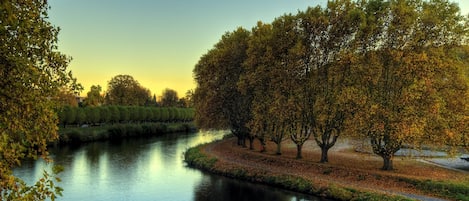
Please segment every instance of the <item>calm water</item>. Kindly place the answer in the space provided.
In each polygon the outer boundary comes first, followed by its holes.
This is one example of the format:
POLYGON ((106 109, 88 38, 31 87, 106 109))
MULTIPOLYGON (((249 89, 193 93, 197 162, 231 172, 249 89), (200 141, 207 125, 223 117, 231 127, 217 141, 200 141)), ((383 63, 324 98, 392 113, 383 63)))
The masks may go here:
MULTIPOLYGON (((188 168, 183 161, 183 154, 186 149, 201 143, 209 142, 222 137, 226 133, 220 132, 210 132, 212 133, 174 134, 148 139, 129 139, 118 142, 96 142, 76 147, 66 146, 50 150, 55 162, 65 167, 65 171, 59 175, 63 181, 58 184, 65 189, 62 196, 59 200, 101 200, 130 200, 134 201, 143 200, 169 200, 173 201, 200 200, 254 200, 259 201, 318 200, 317 198, 256 184, 243 182, 205 173, 195 169, 188 168)), ((43 169, 49 166, 42 161, 26 163, 22 167, 15 170, 15 174, 30 183, 38 179, 42 174, 43 169)))

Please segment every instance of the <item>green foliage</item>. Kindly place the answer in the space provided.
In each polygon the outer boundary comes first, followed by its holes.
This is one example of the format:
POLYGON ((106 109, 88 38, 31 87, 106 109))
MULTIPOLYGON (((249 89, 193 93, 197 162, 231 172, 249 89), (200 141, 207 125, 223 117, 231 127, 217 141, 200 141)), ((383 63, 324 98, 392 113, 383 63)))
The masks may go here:
POLYGON ((76 107, 77 108, 76 113, 75 124, 77 125, 81 125, 85 123, 87 119, 86 113, 85 113, 84 109, 76 107))
POLYGON ((445 1, 391 1, 386 4, 375 5, 372 1, 366 6, 386 11, 378 16, 363 9, 364 15, 371 16, 383 23, 379 26, 375 22, 364 24, 358 33, 360 41, 357 48, 361 52, 361 56, 357 54, 352 69, 352 74, 356 79, 355 85, 358 90, 354 98, 359 108, 353 128, 360 128, 359 132, 364 133, 371 141, 373 152, 381 156, 384 160, 383 169, 388 170, 392 169, 392 155, 400 149, 402 144, 411 144, 419 147, 422 143, 434 145, 458 144, 453 141, 462 141, 454 133, 460 133, 467 128, 458 125, 467 115, 464 108, 468 101, 457 97, 467 93, 468 88, 462 77, 463 60, 454 56, 453 51, 463 44, 467 36, 467 19, 460 15, 458 5, 445 1), (365 40, 371 37, 375 40, 365 40))
POLYGON ((76 118, 76 110, 72 107, 67 105, 60 109, 59 108, 58 115, 60 120, 60 124, 65 125, 69 125, 74 123, 76 118))
POLYGON ((60 136, 59 141, 60 143, 75 144, 79 144, 85 142, 97 141, 104 140, 119 140, 130 137, 156 136, 169 133, 185 132, 189 132, 194 130, 194 125, 189 123, 143 123, 141 124, 116 124, 97 127, 71 128, 72 127, 59 129, 60 136))
POLYGON ((87 96, 85 100, 84 99, 84 104, 87 106, 98 106, 103 104, 104 102, 104 98, 101 94, 102 89, 100 85, 92 85, 89 92, 88 91, 87 96))
POLYGON ((286 14, 277 18, 271 24, 260 22, 249 32, 241 28, 223 35, 219 42, 200 59, 194 70, 194 77, 198 84, 194 94, 195 116, 196 123, 202 128, 223 129, 229 128, 236 135, 259 138, 262 143, 269 139, 278 144, 278 154, 282 141, 289 136, 298 146, 298 158, 301 158, 301 147, 311 134, 323 152, 321 162, 328 162, 327 152, 342 134, 358 135, 370 139, 374 153, 382 157, 385 170, 393 169, 392 162, 393 154, 404 144, 410 144, 417 147, 426 144, 441 146, 468 146, 469 98, 460 98, 469 96, 467 72, 468 57, 467 42, 469 26, 467 17, 460 14, 457 4, 446 1, 363 1, 342 0, 330 2, 323 8, 319 6, 292 14, 286 14))
POLYGON ((110 122, 114 123, 118 123, 120 119, 120 112, 118 107, 116 106, 108 106, 109 110, 110 122))
MULTIPOLYGON (((96 107, 87 107, 85 108, 84 108, 86 116, 86 122, 90 124, 96 124, 101 123, 101 117, 100 119, 101 113, 101 112, 100 108, 96 107)), ((103 115, 105 115, 104 113, 103 115)))
POLYGON ((111 79, 108 83, 108 91, 106 92, 105 99, 106 104, 111 105, 123 105, 127 106, 131 105, 138 106, 142 106, 151 101, 151 96, 149 90, 141 86, 132 76, 128 75, 117 75, 111 79))
POLYGON ((163 92, 162 95, 161 100, 160 102, 161 106, 166 107, 177 107, 179 102, 178 102, 179 100, 177 92, 174 90, 166 88, 163 92))
POLYGON ((160 111, 160 121, 164 122, 168 122, 170 119, 169 109, 167 108, 161 108, 160 111))
POLYGON ((327 194, 331 195, 331 197, 333 197, 338 200, 344 200, 342 201, 350 200, 354 197, 354 193, 351 191, 345 188, 336 186, 334 185, 330 185, 328 189, 327 194))
POLYGON ((105 124, 111 122, 112 116, 110 107, 98 107, 99 111, 100 117, 99 121, 96 123, 103 123, 105 124))
POLYGON ((53 26, 48 20, 48 8, 47 1, 41 0, 12 0, 10 1, 0 1, 0 78, 0 200, 43 200, 49 198, 53 200, 56 196, 60 195, 61 189, 55 185, 55 181, 48 172, 34 186, 29 186, 12 174, 12 169, 19 166, 24 159, 35 159, 42 158, 48 161, 47 144, 57 139, 58 120, 55 107, 61 103, 61 91, 71 91, 80 90, 81 86, 77 84, 71 73, 66 67, 71 59, 57 51, 57 36, 60 29, 53 26))
POLYGON ((200 146, 190 148, 185 152, 184 157, 185 162, 190 166, 203 169, 208 170, 212 169, 217 161, 217 159, 212 157, 208 157, 208 156, 202 153, 200 149, 204 146, 202 145, 198 145, 200 146))
POLYGON ((155 122, 188 122, 193 120, 194 110, 191 108, 163 108, 157 107, 135 106, 109 106, 87 107, 76 107, 64 106, 58 113, 60 118, 60 122, 64 127, 68 125, 76 125, 80 126, 84 124, 96 125, 110 123, 108 122, 117 123, 126 123, 130 122, 134 123, 155 122))
POLYGON ((45 200, 49 199, 53 201, 58 196, 62 196, 63 189, 54 183, 61 182, 61 179, 57 175, 63 171, 63 167, 55 165, 52 169, 52 174, 44 170, 43 173, 43 177, 32 186, 27 186, 22 180, 18 180, 19 185, 17 190, 16 188, 15 191, 9 192, 2 191, 0 197, 8 200, 15 201, 32 200, 30 201, 37 200, 45 200))
POLYGON ((460 183, 454 183, 446 181, 441 181, 421 180, 405 178, 400 178, 401 180, 411 184, 415 186, 416 188, 425 192, 430 193, 441 196, 447 198, 459 200, 469 200, 469 186, 466 182, 466 184, 460 183))
POLYGON ((120 106, 116 107, 118 108, 119 114, 119 122, 123 123, 124 122, 128 122, 130 120, 130 116, 129 107, 120 106))
POLYGON ((200 59, 193 71, 197 86, 192 98, 195 110, 195 121, 198 127, 204 129, 231 129, 234 134, 241 139, 250 132, 246 126, 250 118, 250 95, 241 94, 237 87, 239 78, 244 72, 243 63, 246 58, 247 42, 250 32, 242 28, 238 28, 236 31, 225 33, 217 44, 204 55, 200 59))

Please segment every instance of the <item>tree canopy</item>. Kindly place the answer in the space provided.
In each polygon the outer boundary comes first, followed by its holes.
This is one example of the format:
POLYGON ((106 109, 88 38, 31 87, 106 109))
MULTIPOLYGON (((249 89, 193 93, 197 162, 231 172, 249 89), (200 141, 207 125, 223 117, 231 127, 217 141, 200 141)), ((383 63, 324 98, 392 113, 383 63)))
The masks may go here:
POLYGON ((393 154, 400 149, 403 144, 410 144, 418 147, 423 144, 432 145, 452 145, 456 134, 465 130, 455 124, 465 117, 464 108, 467 104, 466 99, 460 99, 456 97, 467 93, 467 84, 463 80, 463 60, 453 53, 455 49, 465 44, 468 28, 466 24, 467 19, 461 15, 457 4, 438 0, 434 1, 393 1, 377 3, 368 3, 367 7, 380 11, 378 15, 366 10, 362 14, 365 18, 358 35, 359 41, 357 48, 360 52, 354 68, 354 76, 360 79, 356 83, 359 89, 362 102, 357 126, 370 138, 373 151, 384 159, 383 169, 393 169, 392 160, 393 154), (370 22, 371 19, 380 23, 370 22), (382 26, 377 30, 377 24, 382 26))
POLYGON ((53 26, 47 19, 47 12, 49 8, 46 0, 25 0, 19 1, 14 0, 10 1, 0 1, 0 78, 0 127, 0 200, 42 200, 48 197, 54 199, 56 195, 61 193, 61 189, 53 185, 51 178, 46 172, 44 179, 39 180, 35 186, 27 186, 23 181, 12 174, 12 169, 20 165, 25 158, 35 159, 42 158, 48 160, 47 143, 54 141, 58 138, 57 129, 58 120, 55 110, 57 97, 63 88, 74 90, 81 88, 77 84, 71 73, 67 68, 70 58, 57 51, 57 36, 59 32, 59 28, 53 26))
POLYGON ((163 91, 161 99, 160 104, 165 107, 174 107, 178 106, 179 102, 179 100, 178 95, 176 91, 168 88, 167 88, 163 91))
POLYGON ((239 143, 243 144, 244 138, 248 133, 246 125, 250 115, 249 110, 250 104, 249 97, 241 94, 238 88, 238 81, 244 70, 242 66, 246 58, 247 42, 249 35, 249 31, 239 27, 236 31, 225 33, 213 49, 203 56, 197 64, 194 70, 194 76, 197 82, 197 87, 193 95, 194 107, 196 108, 195 121, 198 126, 203 129, 231 129, 234 135, 238 136, 240 140, 239 143))
POLYGON ((105 100, 106 104, 115 105, 131 105, 142 106, 146 104, 147 102, 151 101, 151 95, 149 90, 141 86, 138 81, 135 80, 132 76, 128 75, 117 75, 108 82, 108 86, 107 91, 105 96, 105 100))
POLYGON ((86 106, 98 106, 103 104, 104 103, 104 99, 102 95, 101 94, 102 89, 100 85, 92 85, 89 92, 88 91, 87 96, 85 100, 84 101, 86 106))
POLYGON ((418 1, 408 0, 379 0, 367 1, 336 0, 328 2, 326 7, 319 6, 300 11, 296 15, 288 14, 276 18, 271 24, 260 22, 249 32, 245 31, 242 39, 238 37, 241 29, 224 34, 219 42, 200 59, 194 70, 194 75, 197 85, 194 96, 196 112, 195 121, 204 128, 235 128, 240 125, 246 127, 247 136, 257 137, 262 143, 268 138, 279 145, 277 152, 280 153, 280 142, 288 136, 298 145, 299 159, 302 145, 311 135, 322 149, 321 162, 327 162, 327 152, 335 143, 338 137, 343 134, 369 139, 374 153, 382 157, 384 162, 383 169, 392 169, 392 156, 404 143, 416 147, 423 145, 467 146, 468 114, 468 98, 457 98, 468 94, 467 69, 468 63, 467 44, 469 25, 466 17, 461 15, 458 5, 445 0, 418 1), (232 124, 234 119, 245 119, 237 124, 232 124), (230 41, 237 41, 234 46, 230 41))

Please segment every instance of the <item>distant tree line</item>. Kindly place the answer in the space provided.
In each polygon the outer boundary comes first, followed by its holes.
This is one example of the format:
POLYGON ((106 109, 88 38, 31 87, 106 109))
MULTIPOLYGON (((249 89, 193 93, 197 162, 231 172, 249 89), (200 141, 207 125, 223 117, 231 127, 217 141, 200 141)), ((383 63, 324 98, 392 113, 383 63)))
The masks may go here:
POLYGON ((167 88, 163 91, 159 101, 155 95, 151 95, 150 90, 140 85, 141 84, 130 75, 116 75, 108 83, 107 91, 103 91, 101 85, 92 85, 86 96, 79 100, 74 92, 65 88, 61 90, 58 100, 62 105, 77 106, 83 107, 92 106, 112 105, 135 106, 150 106, 173 107, 192 107, 192 96, 193 92, 190 90, 186 92, 185 97, 179 98, 178 94, 175 90, 167 88))
POLYGON ((337 0, 328 2, 325 8, 318 6, 294 14, 286 14, 277 18, 271 23, 260 22, 250 31, 243 28, 224 34, 216 45, 201 57, 194 70, 194 77, 197 83, 193 98, 196 111, 195 118, 196 124, 203 129, 231 129, 233 134, 238 137, 239 144, 245 146, 245 139, 249 140, 251 148, 253 140, 258 139, 263 146, 268 139, 277 144, 277 153, 281 155, 281 143, 289 137, 297 146, 299 159, 303 145, 311 136, 322 151, 321 162, 328 162, 328 150, 335 145, 339 137, 345 135, 358 137, 369 140, 374 153, 383 157, 383 170, 391 170, 393 156, 404 144, 419 147, 424 144, 439 146, 463 146, 469 149, 469 105, 468 78, 464 74, 468 67, 469 49, 467 45, 469 25, 467 17, 461 15, 458 5, 444 0, 419 1, 407 0, 380 0, 366 1, 337 0))
POLYGON ((90 126, 103 124, 126 123, 137 123, 160 122, 187 122, 193 120, 194 112, 193 108, 160 107, 129 106, 111 106, 89 107, 81 107, 65 106, 60 110, 58 111, 59 121, 62 127, 71 126, 80 126, 85 124, 90 126))

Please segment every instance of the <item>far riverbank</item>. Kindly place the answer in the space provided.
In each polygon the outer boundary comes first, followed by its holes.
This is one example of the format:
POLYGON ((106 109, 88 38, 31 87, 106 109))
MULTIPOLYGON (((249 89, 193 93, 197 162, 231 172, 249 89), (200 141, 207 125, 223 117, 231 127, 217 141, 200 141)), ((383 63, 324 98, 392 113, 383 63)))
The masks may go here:
POLYGON ((118 140, 133 137, 146 137, 159 136, 170 133, 189 132, 195 132, 198 130, 192 122, 186 122, 182 123, 136 123, 112 124, 89 127, 75 127, 59 128, 59 137, 58 144, 76 144, 106 140, 118 140))
POLYGON ((185 159, 189 166, 194 167, 218 174, 257 183, 261 183, 295 191, 338 200, 431 200, 469 200, 469 174, 455 171, 420 162, 410 158, 396 157, 395 162, 396 170, 389 172, 380 170, 382 160, 374 155, 363 153, 358 153, 346 146, 330 149, 330 162, 326 164, 319 163, 320 150, 316 148, 312 141, 307 142, 304 147, 304 158, 300 160, 295 159, 296 153, 294 144, 287 141, 283 147, 283 152, 282 156, 277 156, 274 151, 275 144, 269 142, 267 147, 271 152, 259 153, 259 145, 256 145, 255 151, 237 146, 236 139, 232 138, 192 148, 186 152, 185 159))

